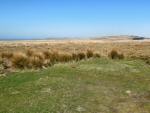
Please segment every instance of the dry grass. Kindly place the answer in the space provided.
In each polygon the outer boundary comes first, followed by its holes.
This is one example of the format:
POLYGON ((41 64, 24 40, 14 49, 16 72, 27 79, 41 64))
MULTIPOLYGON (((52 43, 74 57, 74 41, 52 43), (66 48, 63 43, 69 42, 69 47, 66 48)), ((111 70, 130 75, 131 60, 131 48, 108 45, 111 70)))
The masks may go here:
POLYGON ((146 63, 150 65, 150 59, 149 59, 145 61, 147 62, 146 63))
POLYGON ((100 58, 101 57, 100 53, 94 53, 93 56, 95 58, 100 58))
POLYGON ((88 58, 94 57, 92 56, 94 55, 93 51, 88 49, 86 53, 87 57, 88 58))
POLYGON ((1 56, 0 57, 0 66, 3 62, 3 60, 1 56))
POLYGON ((57 62, 58 62, 59 58, 59 54, 58 51, 53 51, 51 54, 51 55, 50 59, 53 64, 57 62))
POLYGON ((33 57, 29 57, 29 68, 42 68, 43 64, 44 66, 44 61, 38 57, 36 56, 31 56, 33 57))
POLYGON ((44 54, 41 52, 35 52, 32 56, 32 57, 36 57, 40 59, 40 60, 44 60, 44 54))
POLYGON ((56 40, 58 41, 52 40, 47 40, 43 41, 41 40, 39 41, 16 41, 10 42, 6 41, 4 42, 0 42, 0 53, 8 51, 9 52, 23 51, 30 49, 28 50, 43 51, 47 51, 52 50, 50 51, 56 50, 58 51, 71 53, 76 52, 86 52, 88 48, 89 49, 98 52, 102 55, 100 56, 107 56, 109 52, 110 51, 114 48, 128 57, 135 56, 139 56, 141 55, 146 56, 150 56, 150 41, 146 40, 140 41, 131 41, 133 40, 127 41, 126 40, 120 41, 116 41, 118 40, 112 41, 93 40, 56 40))
POLYGON ((67 62, 72 61, 72 55, 66 53, 63 53, 59 54, 59 57, 58 62, 67 62))
POLYGON ((8 59, 12 58, 13 54, 14 53, 10 52, 6 51, 8 52, 2 52, 1 55, 2 58, 8 58, 8 59))
POLYGON ((27 55, 23 53, 19 52, 15 53, 14 52, 12 59, 12 63, 13 67, 22 69, 26 67, 28 67, 28 63, 29 63, 27 55))
POLYGON ((50 59, 52 55, 53 54, 49 51, 45 51, 43 52, 45 59, 50 59))
MULTIPOLYGON (((51 66, 55 64, 55 63, 64 62, 77 61, 82 60, 87 58, 86 56, 86 54, 84 52, 74 53, 59 52, 55 50, 56 51, 41 51, 31 50, 31 49, 24 52, 25 53, 21 52, 15 52, 11 53, 12 55, 11 59, 10 57, 9 59, 8 55, 6 55, 0 56, 1 59, 0 60, 2 60, 3 63, 4 61, 5 68, 17 68, 22 69, 27 68, 31 69, 32 68, 41 68, 51 66)), ((91 57, 87 57, 90 58, 95 54, 91 51, 92 52, 92 56, 91 55, 90 50, 89 52, 89 56, 91 57)))
POLYGON ((108 58, 109 57, 112 59, 123 59, 124 57, 125 56, 121 53, 120 55, 117 51, 118 50, 113 50, 108 54, 108 58))
POLYGON ((27 57, 28 56, 33 56, 33 55, 36 51, 32 49, 30 49, 26 50, 27 57))
POLYGON ((78 60, 82 60, 86 58, 86 54, 84 52, 81 52, 77 53, 77 58, 78 60))
POLYGON ((8 42, 10 43, 4 42, 0 42, 0 56, 1 62, 8 62, 3 64, 10 64, 5 66, 7 67, 11 67, 11 65, 16 68, 32 68, 37 67, 42 68, 40 67, 46 66, 44 67, 50 66, 58 62, 62 62, 77 61, 85 59, 94 57, 95 58, 106 57, 110 56, 109 57, 113 59, 123 59, 125 55, 126 58, 130 57, 135 58, 139 58, 143 60, 147 63, 149 63, 149 60, 147 60, 150 56, 150 41, 121 41, 123 42, 111 41, 91 40, 63 40, 59 41, 30 41, 8 42), (116 48, 113 51, 112 48, 116 48))

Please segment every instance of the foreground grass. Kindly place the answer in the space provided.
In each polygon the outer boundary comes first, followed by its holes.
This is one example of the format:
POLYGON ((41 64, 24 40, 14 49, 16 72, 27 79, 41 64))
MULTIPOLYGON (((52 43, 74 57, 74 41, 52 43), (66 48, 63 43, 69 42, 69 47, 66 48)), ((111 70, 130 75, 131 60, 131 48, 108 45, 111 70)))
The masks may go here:
POLYGON ((48 69, 36 72, 19 72, 10 74, 4 77, 0 77, 0 113, 83 113, 145 113, 150 113, 150 66, 139 60, 120 60, 98 59, 92 59, 87 61, 83 61, 76 63, 58 64, 48 69))

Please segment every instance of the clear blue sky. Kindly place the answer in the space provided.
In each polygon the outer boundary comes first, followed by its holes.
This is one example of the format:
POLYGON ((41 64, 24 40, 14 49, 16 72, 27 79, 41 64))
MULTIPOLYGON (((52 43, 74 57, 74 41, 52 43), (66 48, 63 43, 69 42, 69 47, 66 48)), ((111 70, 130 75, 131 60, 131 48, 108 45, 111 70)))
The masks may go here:
POLYGON ((87 37, 94 36, 115 35, 133 35, 150 36, 150 0, 0 0, 0 38, 25 38, 60 37, 87 37))

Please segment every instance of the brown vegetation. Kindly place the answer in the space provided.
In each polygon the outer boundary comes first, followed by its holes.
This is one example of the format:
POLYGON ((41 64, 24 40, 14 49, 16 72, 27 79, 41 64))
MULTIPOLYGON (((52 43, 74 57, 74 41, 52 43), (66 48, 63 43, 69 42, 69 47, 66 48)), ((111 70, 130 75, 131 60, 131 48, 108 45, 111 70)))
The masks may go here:
POLYGON ((94 53, 93 56, 95 58, 100 58, 101 57, 100 53, 94 53))
POLYGON ((144 42, 138 41, 129 41, 119 42, 115 41, 111 42, 112 41, 106 41, 104 42, 100 40, 71 40, 72 41, 65 40, 61 41, 57 40, 59 41, 28 41, 12 42, 6 43, 8 42, 0 42, 0 64, 4 66, 6 68, 40 68, 49 66, 53 65, 58 62, 64 62, 77 61, 90 58, 93 58, 108 57, 112 59, 123 59, 124 57, 129 58, 139 58, 143 60, 148 64, 149 64, 150 50, 150 42, 148 41, 142 41, 144 42), (116 48, 114 49, 112 51, 112 48, 116 48))
POLYGON ((94 55, 92 50, 87 50, 87 54, 86 52, 87 58, 90 58, 94 56, 92 55, 94 55))
POLYGON ((77 61, 93 57, 99 57, 101 56, 97 53, 92 52, 94 51, 88 50, 87 49, 87 53, 81 52, 71 53, 59 52, 55 50, 56 51, 37 51, 30 49, 28 51, 27 49, 24 53, 22 52, 10 52, 6 54, 4 54, 4 53, 0 55, 0 61, 1 63, 4 62, 3 64, 7 70, 7 68, 16 68, 20 69, 29 68, 29 69, 33 68, 38 69, 36 68, 41 68, 50 66, 58 62, 64 62, 77 61), (13 56, 9 57, 7 57, 11 55, 13 56))
POLYGON ((108 56, 112 59, 123 59, 124 57, 125 56, 121 53, 120 55, 116 50, 112 50, 109 54, 108 56))
POLYGON ((27 67, 29 62, 28 59, 27 55, 23 53, 19 52, 15 53, 14 52, 11 62, 12 60, 12 63, 13 67, 18 68, 22 68, 20 69, 27 67))
POLYGON ((77 59, 80 60, 85 59, 86 58, 86 54, 84 52, 81 52, 77 53, 77 59))
POLYGON ((1 55, 2 58, 8 58, 8 59, 12 57, 13 55, 13 53, 11 52, 6 51, 8 52, 2 52, 1 55))

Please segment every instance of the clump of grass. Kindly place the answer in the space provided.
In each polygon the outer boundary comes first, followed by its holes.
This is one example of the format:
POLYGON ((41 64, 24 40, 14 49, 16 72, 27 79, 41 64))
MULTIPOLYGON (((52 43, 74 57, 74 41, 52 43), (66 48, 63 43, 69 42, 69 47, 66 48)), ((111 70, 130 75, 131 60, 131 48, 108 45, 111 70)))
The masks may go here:
POLYGON ((140 59, 146 62, 146 64, 149 64, 150 66, 150 57, 148 56, 139 56, 139 60, 140 59))
POLYGON ((86 57, 85 53, 81 52, 80 52, 76 54, 78 55, 77 56, 78 60, 82 60, 87 58, 86 57))
POLYGON ((33 55, 35 52, 36 51, 32 49, 28 49, 26 52, 27 56, 32 57, 30 56, 34 56, 33 55))
POLYGON ((46 59, 45 61, 44 59, 43 66, 48 67, 48 66, 52 66, 52 64, 50 60, 51 59, 46 59))
POLYGON ((58 51, 53 51, 51 54, 51 55, 50 59, 53 64, 57 62, 58 62, 59 58, 59 54, 58 51))
POLYGON ((28 58, 26 54, 18 52, 17 52, 13 54, 12 61, 12 65, 13 67, 22 69, 28 66, 28 58))
POLYGON ((31 56, 39 58, 40 60, 44 60, 44 54, 41 52, 36 52, 31 56))
POLYGON ((124 57, 124 55, 123 54, 119 54, 116 50, 112 50, 109 54, 108 56, 112 59, 123 59, 124 57))
POLYGON ((60 55, 59 53, 59 61, 62 62, 68 62, 72 60, 72 56, 69 54, 65 53, 61 53, 60 55))
POLYGON ((12 52, 2 52, 1 55, 2 58, 7 58, 8 59, 12 58, 13 54, 12 52))
POLYGON ((87 58, 89 58, 93 57, 94 54, 92 50, 87 50, 86 54, 87 58))
POLYGON ((44 66, 44 61, 42 60, 37 56, 33 56, 29 58, 29 68, 42 68, 43 64, 44 66))
POLYGON ((53 54, 49 51, 45 51, 43 52, 45 59, 50 59, 52 55, 53 54))
POLYGON ((150 65, 150 59, 149 59, 145 61, 147 62, 146 63, 150 65))
POLYGON ((74 61, 78 61, 79 59, 78 58, 78 54, 76 53, 72 53, 72 58, 74 61))
POLYGON ((124 54, 122 53, 120 54, 118 54, 118 58, 120 59, 124 59, 124 54))
POLYGON ((1 56, 0 57, 0 66, 3 62, 3 60, 1 56))
POLYGON ((96 58, 100 58, 101 57, 100 53, 94 53, 93 57, 96 58))

